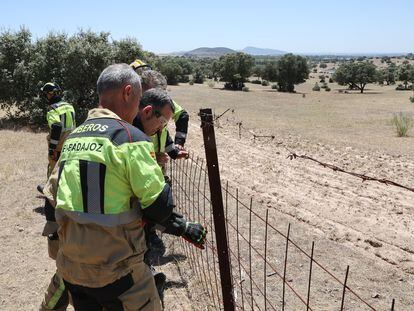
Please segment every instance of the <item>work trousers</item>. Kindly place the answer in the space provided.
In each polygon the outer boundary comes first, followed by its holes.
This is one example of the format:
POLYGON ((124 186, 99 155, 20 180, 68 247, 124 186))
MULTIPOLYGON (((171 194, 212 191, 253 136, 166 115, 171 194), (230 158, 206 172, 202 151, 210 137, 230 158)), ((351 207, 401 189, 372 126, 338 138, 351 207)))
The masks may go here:
POLYGON ((161 303, 155 286, 154 279, 150 270, 146 264, 142 262, 132 267, 132 272, 116 281, 101 288, 93 288, 72 284, 65 281, 65 284, 71 295, 74 307, 76 311, 101 311, 105 310, 112 311, 135 311, 139 310, 146 311, 157 311, 161 310, 161 303))

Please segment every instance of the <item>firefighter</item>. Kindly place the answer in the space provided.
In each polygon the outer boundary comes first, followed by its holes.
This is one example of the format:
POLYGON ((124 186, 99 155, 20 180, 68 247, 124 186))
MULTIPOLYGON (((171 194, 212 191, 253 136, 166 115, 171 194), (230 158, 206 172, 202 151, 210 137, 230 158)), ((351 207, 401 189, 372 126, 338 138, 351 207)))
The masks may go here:
MULTIPOLYGON (((176 130, 175 140, 173 141, 169 134, 167 127, 167 123, 154 134, 151 137, 154 146, 157 162, 161 167, 166 181, 171 185, 170 179, 166 174, 166 166, 168 162, 168 157, 173 159, 188 158, 188 152, 183 148, 186 140, 188 128, 189 115, 182 107, 172 100, 172 109, 173 113, 172 118, 175 122, 176 130)), ((141 76, 142 90, 144 94, 150 89, 159 88, 163 90, 167 90, 167 80, 160 72, 153 70, 150 66, 141 60, 137 59, 129 65, 141 76)), ((162 239, 157 235, 154 224, 149 224, 145 225, 147 246, 149 250, 153 250, 162 255, 165 251, 165 246, 162 239)), ((147 261, 150 265, 151 263, 150 257, 153 257, 147 252, 147 261)), ((133 125, 137 126, 135 119, 133 125)))
MULTIPOLYGON (((62 91, 59 85, 53 82, 47 82, 40 90, 47 100, 49 104, 49 108, 46 117, 50 130, 47 137, 48 145, 48 163, 47 176, 49 177, 59 158, 64 141, 70 133, 75 127, 75 112, 73 106, 62 100, 62 91)), ((48 287, 41 305, 40 310, 66 310, 69 303, 69 297, 62 280, 56 275, 54 275, 48 287)), ((46 217, 46 223, 43 230, 42 235, 47 237, 49 258, 55 259, 57 254, 58 246, 57 233, 56 235, 57 225, 54 216, 54 210, 49 201, 45 199, 44 209, 46 217)), ((43 186, 39 185, 37 187, 39 192, 43 193, 43 186)))
MULTIPOLYGON (((47 82, 40 90, 49 103, 49 108, 46 117, 49 128, 49 133, 47 137, 48 147, 48 162, 47 177, 49 177, 59 157, 64 140, 76 126, 75 121, 75 112, 72 105, 62 100, 62 90, 58 84, 54 82, 47 82)), ((38 184, 37 190, 42 193, 43 187, 38 184)))
MULTIPOLYGON (((188 154, 184 147, 186 141, 188 129, 189 115, 180 105, 173 101, 173 114, 172 119, 174 120, 176 133, 173 141, 166 126, 158 131, 157 133, 151 136, 157 157, 157 161, 160 165, 165 173, 165 167, 168 160, 166 154, 173 159, 186 158, 188 154)), ((154 88, 160 88, 166 90, 167 86, 167 81, 163 75, 158 71, 152 70, 150 66, 138 59, 129 65, 141 76, 143 93, 149 89, 154 88)))
POLYGON ((99 102, 98 108, 91 110, 86 121, 69 135, 63 146, 58 164, 45 187, 45 194, 55 209, 55 216, 59 227, 58 231, 59 247, 56 260, 58 275, 63 281, 64 285, 70 292, 75 310, 162 310, 153 278, 148 266, 142 261, 146 249, 144 237, 143 220, 156 223, 167 233, 182 237, 199 248, 204 248, 206 231, 201 224, 189 222, 180 215, 172 212, 174 206, 171 189, 165 182, 161 170, 157 164, 152 143, 148 135, 155 133, 172 114, 171 108, 147 105, 141 109, 142 131, 131 125, 138 111, 138 106, 141 96, 141 86, 139 77, 127 64, 117 64, 107 67, 101 74, 97 83, 99 102))

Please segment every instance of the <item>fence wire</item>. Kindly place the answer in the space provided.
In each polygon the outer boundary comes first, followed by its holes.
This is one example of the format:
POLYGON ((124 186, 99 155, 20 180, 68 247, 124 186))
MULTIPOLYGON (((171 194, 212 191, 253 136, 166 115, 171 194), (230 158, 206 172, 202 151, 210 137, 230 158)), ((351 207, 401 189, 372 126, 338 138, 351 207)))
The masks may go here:
MULTIPOLYGON (((277 215, 272 215, 275 211, 256 207, 253 198, 247 198, 227 182, 221 184, 225 211, 226 236, 221 238, 227 239, 235 304, 238 310, 326 310, 328 306, 337 305, 338 310, 377 310, 355 290, 348 285, 349 266, 344 268, 344 275, 337 275, 320 263, 313 252, 318 247, 310 240, 308 246, 300 245, 291 238, 291 230, 290 223, 286 230, 278 228, 274 220, 277 215), (332 289, 336 289, 336 295, 332 295, 332 289)), ((204 294, 206 307, 212 310, 221 310, 223 305, 218 260, 220 255, 217 251, 211 196, 208 180, 208 175, 204 158, 191 156, 189 159, 170 162, 170 174, 175 201, 178 211, 193 220, 201 222, 209 230, 205 250, 201 251, 184 242, 181 243, 181 248, 187 258, 189 267, 200 285, 200 289, 204 294)), ((391 308, 395 308, 393 302, 391 308)))

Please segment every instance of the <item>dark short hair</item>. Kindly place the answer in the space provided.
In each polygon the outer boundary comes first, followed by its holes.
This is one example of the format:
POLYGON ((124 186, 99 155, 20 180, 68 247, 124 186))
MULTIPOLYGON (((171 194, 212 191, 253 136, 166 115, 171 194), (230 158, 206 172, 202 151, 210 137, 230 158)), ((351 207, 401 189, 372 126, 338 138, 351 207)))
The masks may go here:
POLYGON ((171 98, 166 91, 159 88, 153 88, 144 92, 141 99, 139 106, 139 108, 143 108, 147 106, 151 106, 158 110, 162 109, 165 105, 170 105, 171 108, 174 113, 174 106, 173 102, 171 98))

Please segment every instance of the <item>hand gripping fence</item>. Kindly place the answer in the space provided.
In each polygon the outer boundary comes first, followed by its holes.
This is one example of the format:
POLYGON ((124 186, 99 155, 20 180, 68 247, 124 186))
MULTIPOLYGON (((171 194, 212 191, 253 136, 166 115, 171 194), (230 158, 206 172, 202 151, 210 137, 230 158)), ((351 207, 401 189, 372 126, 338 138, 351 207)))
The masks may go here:
MULTIPOLYGON (((191 156, 186 160, 171 161, 170 174, 174 196, 178 211, 187 217, 206 226, 208 233, 205 250, 196 249, 184 241, 180 241, 180 249, 187 258, 186 264, 198 286, 193 290, 202 296, 202 310, 328 310, 332 309, 341 310, 378 310, 371 298, 370 301, 348 285, 348 280, 351 270, 350 266, 344 267, 344 273, 339 275, 323 265, 317 255, 317 244, 312 241, 308 247, 304 247, 292 238, 292 227, 289 223, 286 231, 277 228, 278 211, 254 207, 255 200, 250 198, 247 204, 242 202, 246 196, 240 192, 235 182, 226 182, 221 184, 216 146, 213 115, 211 109, 201 109, 200 114, 206 158, 191 156)), ((386 310, 394 310, 396 302, 392 300, 386 310)), ((339 263, 342 258, 336 258, 339 263)))

